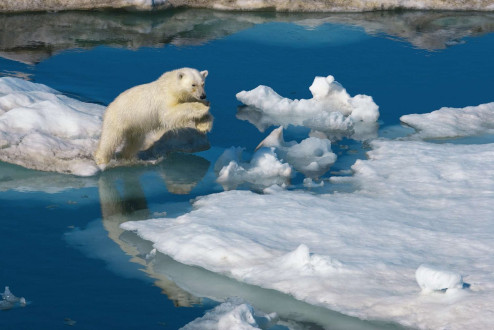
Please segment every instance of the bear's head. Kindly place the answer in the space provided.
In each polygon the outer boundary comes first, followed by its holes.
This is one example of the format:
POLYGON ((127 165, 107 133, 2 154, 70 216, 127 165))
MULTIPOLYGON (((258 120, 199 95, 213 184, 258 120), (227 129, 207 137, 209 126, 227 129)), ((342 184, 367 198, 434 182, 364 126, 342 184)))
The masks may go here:
POLYGON ((177 70, 176 74, 176 78, 180 87, 181 93, 183 95, 184 101, 200 101, 206 99, 206 94, 204 88, 205 83, 205 79, 208 74, 207 70, 199 72, 198 70, 189 68, 185 68, 177 70))

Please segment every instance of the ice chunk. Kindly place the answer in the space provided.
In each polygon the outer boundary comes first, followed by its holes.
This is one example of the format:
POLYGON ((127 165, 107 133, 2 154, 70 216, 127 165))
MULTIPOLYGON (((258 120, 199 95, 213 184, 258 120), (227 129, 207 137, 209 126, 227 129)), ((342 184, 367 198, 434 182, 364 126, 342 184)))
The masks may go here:
POLYGON ((461 275, 457 273, 426 264, 421 264, 416 271, 416 278, 417 282, 421 288, 425 291, 443 291, 451 289, 459 289, 463 288, 463 279, 461 275))
POLYGON ((292 169, 290 165, 282 162, 278 159, 274 148, 263 148, 256 151, 253 156, 250 162, 242 162, 242 155, 243 149, 232 147, 224 152, 218 159, 215 165, 215 169, 218 175, 217 182, 223 185, 225 189, 232 189, 241 184, 248 183, 254 187, 261 188, 270 186, 274 184, 281 185, 287 184, 292 175, 292 169))
POLYGON ((266 314, 255 310, 252 306, 238 298, 230 298, 230 299, 216 307, 212 310, 207 312, 204 316, 191 322, 181 329, 184 330, 227 330, 236 329, 240 330, 261 329, 267 329, 274 320, 276 320, 276 314, 266 314))
POLYGON ((291 125, 305 126, 315 130, 327 132, 331 135, 343 135, 350 136, 355 134, 355 126, 361 126, 364 122, 366 126, 375 127, 379 114, 378 107, 370 96, 362 95, 350 96, 340 83, 335 81, 333 76, 317 77, 309 88, 314 98, 295 100, 282 97, 269 87, 261 85, 250 91, 242 91, 236 94, 236 98, 249 107, 241 108, 237 116, 241 119, 249 120, 262 131, 270 125, 279 125, 286 126, 291 125))
POLYGON ((327 172, 336 160, 337 156, 331 150, 331 142, 327 139, 322 139, 315 137, 310 137, 297 144, 295 141, 285 142, 283 136, 283 126, 276 129, 261 142, 257 148, 264 147, 274 147, 279 158, 287 162, 291 165, 298 171, 310 177, 317 177, 327 172))
POLYGON ((434 139, 462 137, 485 134, 494 134, 494 102, 489 103, 476 106, 471 106, 463 108, 454 108, 444 107, 431 113, 421 114, 411 114, 400 117, 401 122, 416 129, 418 131, 411 137, 423 139, 434 139))
POLYGON ((2 298, 0 302, 0 310, 5 310, 10 309, 16 307, 25 307, 27 303, 24 297, 17 297, 12 294, 8 286, 6 286, 4 291, 5 292, 1 294, 2 298))

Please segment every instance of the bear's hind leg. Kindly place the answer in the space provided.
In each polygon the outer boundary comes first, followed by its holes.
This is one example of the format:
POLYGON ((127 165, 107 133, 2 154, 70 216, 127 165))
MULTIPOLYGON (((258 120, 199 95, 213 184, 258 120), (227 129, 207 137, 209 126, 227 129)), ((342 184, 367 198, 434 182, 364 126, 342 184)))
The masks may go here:
POLYGON ((121 157, 128 160, 133 159, 141 149, 142 146, 145 138, 146 137, 141 134, 131 134, 126 137, 126 140, 121 152, 121 157))
POLYGON ((122 143, 123 137, 120 132, 116 132, 103 126, 102 133, 98 145, 98 147, 94 155, 95 162, 99 165, 106 165, 110 161, 119 145, 122 143))

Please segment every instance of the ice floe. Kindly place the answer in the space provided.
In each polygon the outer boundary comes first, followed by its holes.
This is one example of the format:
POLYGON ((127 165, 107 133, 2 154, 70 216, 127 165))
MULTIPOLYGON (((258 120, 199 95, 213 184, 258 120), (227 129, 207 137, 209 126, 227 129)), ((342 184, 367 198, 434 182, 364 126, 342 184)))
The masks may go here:
POLYGON ((256 151, 249 162, 242 162, 243 148, 237 147, 231 147, 224 152, 218 159, 215 164, 215 170, 217 174, 217 181, 227 190, 233 189, 244 183, 248 183, 254 188, 264 188, 274 184, 283 185, 288 183, 292 175, 292 168, 289 164, 281 162, 278 158, 275 152, 275 148, 262 148, 256 151))
POLYGON ((494 210, 492 206, 494 202, 494 144, 468 145, 436 144, 419 141, 376 140, 370 144, 369 159, 357 161, 353 167, 354 175, 350 177, 332 178, 331 184, 352 183, 358 190, 354 192, 317 195, 301 191, 266 189, 264 195, 246 191, 229 191, 202 197, 194 201, 194 210, 177 218, 157 219, 122 224, 123 229, 135 231, 141 237, 154 243, 154 248, 185 264, 199 266, 250 284, 284 292, 306 302, 365 319, 382 319, 420 328, 480 329, 489 327, 494 320, 494 291, 492 250, 494 246, 491 238, 494 210), (417 281, 431 290, 447 290, 448 294, 423 295, 417 281), (440 275, 439 283, 434 282, 431 268, 418 267, 424 264, 436 265, 440 275), (459 288, 464 280, 471 285, 459 288))
POLYGON ((316 131, 324 132, 330 139, 336 139, 346 135, 356 139, 368 139, 376 136, 379 113, 378 107, 370 96, 360 94, 352 97, 346 92, 342 85, 335 81, 332 75, 325 77, 316 77, 309 88, 313 96, 311 99, 290 99, 282 97, 269 87, 261 85, 250 91, 242 91, 236 94, 237 99, 248 107, 239 109, 238 118, 247 120, 263 131, 271 125, 281 125, 285 127, 291 125, 304 126, 316 131))
POLYGON ((26 304, 26 299, 23 297, 16 297, 10 290, 8 286, 6 286, 4 291, 5 292, 1 293, 2 299, 1 301, 0 299, 0 310, 6 310, 11 309, 17 307, 25 307, 27 303, 26 304))
POLYGON ((46 86, 14 78, 0 78, 0 160, 33 169, 76 174, 82 176, 94 175, 99 170, 92 158, 92 152, 96 146, 99 136, 102 117, 105 107, 100 105, 82 102, 68 97, 46 86))
POLYGON ((258 148, 263 147, 274 147, 279 158, 285 161, 294 167, 298 171, 309 177, 317 177, 327 172, 331 166, 335 163, 337 156, 331 151, 331 142, 327 139, 323 139, 315 137, 310 137, 298 143, 294 141, 285 142, 283 136, 283 127, 279 127, 271 132, 259 145, 258 148))
MULTIPOLYGON (((90 176, 98 173, 100 169, 93 160, 93 153, 97 145, 101 130, 102 116, 105 110, 104 106, 96 104, 82 102, 66 96, 44 85, 31 82, 16 78, 4 77, 0 79, 0 161, 6 162, 37 170, 58 172, 83 176, 90 176)), ((165 133, 150 149, 141 152, 140 157, 145 159, 144 163, 153 163, 164 155, 173 151, 193 152, 208 149, 209 143, 205 135, 199 133, 191 127, 165 133)), ((112 162, 110 166, 120 165, 119 162, 112 162)))
POLYGON ((407 9, 480 10, 493 10, 494 5, 488 0, 449 1, 441 0, 379 0, 375 1, 357 0, 330 2, 322 0, 304 1, 272 0, 216 0, 212 1, 194 0, 103 0, 99 1, 85 0, 47 0, 39 2, 12 0, 4 0, 0 5, 0 10, 9 12, 20 11, 63 10, 72 10, 106 8, 130 8, 144 10, 150 10, 155 8, 184 7, 190 7, 209 8, 225 10, 266 10, 312 12, 362 11, 379 10, 407 9))
POLYGON ((400 118, 401 122, 413 128, 417 131, 412 137, 423 139, 453 138, 487 134, 494 134, 494 102, 462 108, 456 108, 444 107, 431 113, 421 114, 415 114, 405 115, 400 118))

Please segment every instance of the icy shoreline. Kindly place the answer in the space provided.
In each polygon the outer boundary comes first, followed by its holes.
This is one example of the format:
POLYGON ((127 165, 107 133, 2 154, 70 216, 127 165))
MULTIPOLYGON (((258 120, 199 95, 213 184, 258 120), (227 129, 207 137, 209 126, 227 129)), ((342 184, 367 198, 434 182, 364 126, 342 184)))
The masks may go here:
POLYGON ((101 0, 97 1, 91 0, 51 0, 39 1, 17 0, 5 0, 0 3, 0 12, 47 11, 80 10, 107 9, 111 8, 150 11, 148 10, 175 8, 205 8, 230 11, 253 11, 266 10, 284 12, 356 12, 406 9, 413 10, 457 10, 494 11, 494 4, 489 0, 452 1, 444 0, 382 0, 374 1, 366 0, 332 1, 324 0, 306 1, 300 0, 296 1, 280 0, 217 0, 213 1, 201 0, 101 0))

